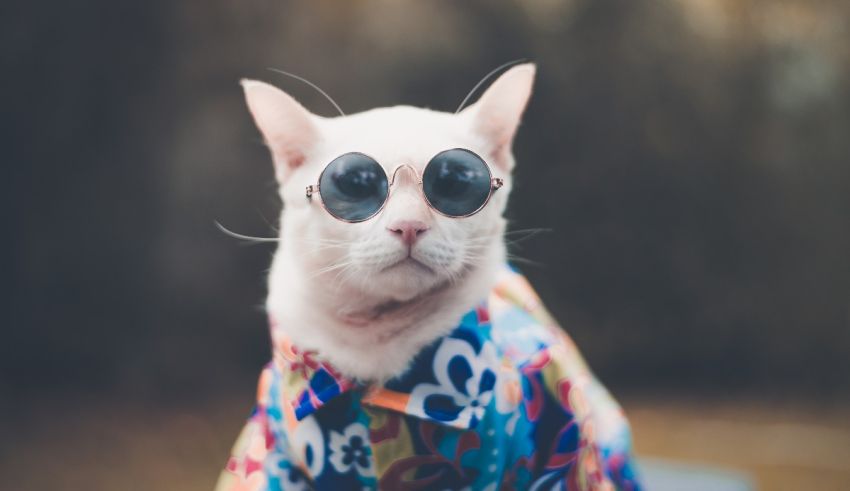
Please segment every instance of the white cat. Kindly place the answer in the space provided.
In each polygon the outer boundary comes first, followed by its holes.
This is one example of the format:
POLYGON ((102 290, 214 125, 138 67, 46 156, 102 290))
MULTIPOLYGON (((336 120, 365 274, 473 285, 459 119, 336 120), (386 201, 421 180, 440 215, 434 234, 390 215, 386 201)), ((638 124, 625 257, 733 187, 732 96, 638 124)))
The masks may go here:
POLYGON ((280 239, 269 278, 268 312, 296 345, 306 350, 314 350, 346 376, 363 381, 383 381, 403 373, 420 349, 454 329, 462 315, 486 298, 505 259, 503 214, 511 186, 511 172, 515 160, 510 146, 533 87, 535 65, 525 64, 513 67, 494 82, 476 103, 456 114, 404 106, 381 108, 343 117, 325 118, 312 114, 286 93, 265 83, 248 80, 242 82, 249 109, 272 154, 283 204, 280 239), (434 212, 424 200, 413 172, 405 166, 398 171, 385 207, 377 216, 359 223, 344 223, 327 214, 318 199, 306 199, 305 188, 316 183, 327 163, 347 152, 363 152, 379 162, 389 177, 399 165, 411 165, 419 174, 434 155, 450 148, 468 148, 482 157, 504 184, 481 211, 466 218, 450 218, 434 212))
POLYGON ((500 489, 639 490, 639 483, 631 458, 629 429, 621 409, 592 375, 571 340, 550 316, 523 275, 505 266, 504 211, 511 186, 512 140, 531 92, 535 68, 529 64, 514 67, 497 79, 475 104, 456 114, 399 106, 334 118, 316 117, 279 89, 260 82, 243 81, 248 106, 272 153, 283 202, 280 242, 270 275, 267 308, 272 322, 273 360, 260 375, 256 408, 238 439, 217 486, 219 490, 456 489, 500 489))

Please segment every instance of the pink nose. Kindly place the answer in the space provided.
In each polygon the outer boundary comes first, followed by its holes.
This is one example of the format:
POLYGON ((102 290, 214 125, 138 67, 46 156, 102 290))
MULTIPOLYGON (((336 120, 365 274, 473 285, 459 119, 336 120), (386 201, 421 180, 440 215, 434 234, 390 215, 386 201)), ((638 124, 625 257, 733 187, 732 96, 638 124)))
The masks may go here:
POLYGON ((413 245, 418 238, 426 232, 429 228, 425 223, 415 220, 402 220, 392 224, 387 228, 390 232, 398 237, 408 247, 413 245))

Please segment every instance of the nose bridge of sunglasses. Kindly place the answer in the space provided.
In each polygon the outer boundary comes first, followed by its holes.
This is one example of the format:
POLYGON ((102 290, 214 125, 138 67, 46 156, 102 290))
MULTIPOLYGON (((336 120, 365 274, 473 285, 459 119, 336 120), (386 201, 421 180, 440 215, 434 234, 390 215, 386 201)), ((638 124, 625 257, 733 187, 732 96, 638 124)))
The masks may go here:
POLYGON ((419 180, 419 172, 410 164, 405 163, 397 166, 393 169, 390 180, 390 185, 399 184, 418 184, 419 180))
POLYGON ((425 223, 430 223, 433 218, 431 216, 431 208, 418 189, 409 183, 402 186, 396 186, 389 195, 381 212, 386 223, 393 223, 399 221, 410 220, 414 220, 425 223))

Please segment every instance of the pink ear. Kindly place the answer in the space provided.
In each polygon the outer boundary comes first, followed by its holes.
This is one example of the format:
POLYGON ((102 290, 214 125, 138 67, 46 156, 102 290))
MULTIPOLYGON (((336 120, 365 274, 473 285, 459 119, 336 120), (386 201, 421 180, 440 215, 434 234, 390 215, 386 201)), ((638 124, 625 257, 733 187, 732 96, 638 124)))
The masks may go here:
POLYGON ((241 84, 244 90, 247 104, 255 122, 271 151, 275 164, 275 171, 279 182, 283 182, 292 170, 303 163, 309 150, 316 142, 318 134, 313 115, 288 94, 266 83, 252 80, 242 80, 241 84))
POLYGON ((536 69, 535 64, 527 63, 512 68, 499 77, 485 92, 477 102, 465 110, 471 112, 474 130, 490 143, 492 155, 497 158, 497 164, 507 165, 513 139, 532 90, 536 69))

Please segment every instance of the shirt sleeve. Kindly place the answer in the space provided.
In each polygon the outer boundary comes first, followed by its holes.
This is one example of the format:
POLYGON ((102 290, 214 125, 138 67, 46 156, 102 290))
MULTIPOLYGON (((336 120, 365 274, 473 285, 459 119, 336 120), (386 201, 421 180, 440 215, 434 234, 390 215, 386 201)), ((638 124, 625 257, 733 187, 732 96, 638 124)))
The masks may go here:
POLYGON ((243 428, 232 450, 226 465, 220 476, 215 491, 256 491, 269 489, 267 477, 263 467, 269 455, 269 447, 267 443, 268 428, 267 419, 264 408, 258 406, 243 428))
POLYGON ((281 430, 282 416, 276 404, 274 395, 277 390, 279 381, 273 368, 270 364, 263 370, 258 384, 257 403, 253 412, 241 432, 232 450, 225 468, 221 473, 215 491, 299 491, 311 489, 311 485, 293 456, 285 436, 281 430))
POLYGON ((588 369, 569 337, 561 332, 556 335, 557 341, 539 352, 531 361, 532 370, 525 370, 533 386, 538 385, 540 411, 537 417, 536 437, 537 441, 539 473, 533 489, 594 490, 614 490, 631 491, 640 489, 632 458, 630 429, 622 409, 588 369))
POLYGON ((271 398, 270 393, 274 377, 272 366, 266 366, 259 377, 255 407, 233 446, 225 468, 221 473, 215 491, 256 491, 269 489, 268 479, 265 470, 265 465, 275 445, 275 438, 270 423, 268 407, 271 398))

